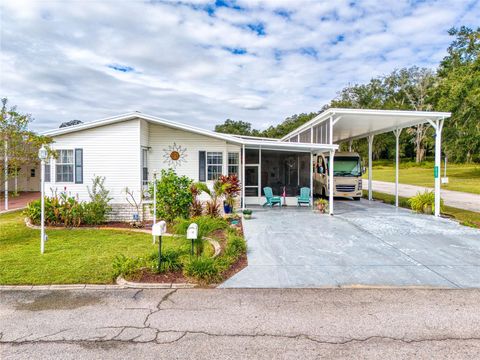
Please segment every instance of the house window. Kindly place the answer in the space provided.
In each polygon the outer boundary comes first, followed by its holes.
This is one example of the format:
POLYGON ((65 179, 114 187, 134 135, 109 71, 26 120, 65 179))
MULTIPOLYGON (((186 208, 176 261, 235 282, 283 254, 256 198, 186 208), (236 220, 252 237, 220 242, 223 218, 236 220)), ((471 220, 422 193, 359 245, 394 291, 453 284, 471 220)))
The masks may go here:
POLYGON ((74 178, 74 150, 58 150, 58 158, 57 158, 55 171, 56 175, 56 182, 73 182, 74 178))
POLYGON ((238 177, 239 173, 239 153, 235 152, 229 152, 228 155, 228 175, 234 175, 238 177))
POLYGON ((44 167, 45 170, 44 175, 44 181, 46 182, 50 182, 51 180, 51 169, 50 160, 48 159, 45 164, 44 167))
POLYGON ((207 180, 217 180, 220 176, 222 173, 223 156, 222 152, 207 152, 207 180))
POLYGON ((144 187, 147 187, 148 185, 148 149, 146 148, 142 148, 142 183, 144 187))
POLYGON ((35 177, 36 173, 35 175, 35 169, 33 169, 35 168, 31 169, 30 175, 32 178, 35 177))

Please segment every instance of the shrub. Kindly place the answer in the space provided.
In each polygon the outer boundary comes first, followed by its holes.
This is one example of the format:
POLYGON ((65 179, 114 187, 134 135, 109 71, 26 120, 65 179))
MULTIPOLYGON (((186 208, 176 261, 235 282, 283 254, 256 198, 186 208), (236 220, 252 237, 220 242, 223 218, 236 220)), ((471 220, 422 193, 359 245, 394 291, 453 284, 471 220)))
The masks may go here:
MULTIPOLYGON (((51 197, 45 197, 45 223, 49 226, 62 225, 68 227, 72 227, 79 226, 83 224, 90 225, 97 225, 106 221, 106 215, 111 208, 108 204, 111 199, 108 195, 109 191, 105 189, 104 184, 105 178, 99 177, 92 178, 93 184, 92 189, 88 188, 91 202, 79 202, 77 198, 69 196, 65 193, 55 194, 51 197)), ((30 220, 34 224, 40 224, 41 218, 41 200, 36 200, 29 203, 24 213, 30 220)))
POLYGON ((147 262, 145 258, 135 257, 127 257, 124 255, 117 255, 114 259, 112 264, 113 270, 112 276, 115 280, 118 276, 129 277, 140 271, 141 269, 146 267, 147 262))
POLYGON ((185 263, 183 272, 185 276, 193 278, 202 283, 211 283, 220 280, 220 269, 216 262, 214 258, 200 257, 192 257, 185 263))
POLYGON ((193 217, 201 216, 203 212, 203 207, 201 202, 198 198, 200 192, 196 185, 197 184, 192 184, 190 188, 190 190, 192 194, 192 203, 190 207, 190 216, 193 217))
POLYGON ((230 175, 226 176, 222 175, 219 179, 218 182, 224 187, 225 201, 229 206, 233 209, 235 203, 235 199, 239 194, 241 190, 240 184, 238 179, 236 175, 230 175))
POLYGON ((111 210, 109 203, 112 199, 109 195, 109 190, 106 189, 104 184, 105 180, 105 177, 95 176, 92 180, 92 187, 87 187, 88 193, 90 198, 90 202, 86 203, 84 207, 85 212, 84 217, 84 223, 91 225, 97 225, 105 222, 107 213, 111 210))
MULTIPOLYGON (((179 176, 171 169, 161 171, 161 177, 157 184, 156 194, 157 198, 157 218, 165 220, 170 223, 177 217, 184 218, 188 217, 193 198, 192 192, 190 190, 192 180, 185 176, 179 176)), ((153 183, 149 190, 152 199, 153 197, 153 183)))
POLYGON ((207 216, 201 216, 188 219, 183 219, 179 218, 175 220, 174 231, 176 234, 185 235, 187 231, 188 227, 191 223, 196 223, 198 226, 198 237, 202 238, 206 237, 215 231, 221 229, 225 229, 228 227, 228 223, 225 219, 221 218, 214 218, 207 216))
POLYGON ((205 210, 207 215, 211 217, 220 217, 220 207, 219 200, 226 194, 226 190, 229 185, 222 183, 219 179, 214 183, 212 191, 205 183, 200 182, 195 184, 196 189, 198 190, 198 194, 204 192, 210 196, 210 200, 206 202, 205 210))
MULTIPOLYGON (((75 198, 71 197, 64 193, 63 193, 58 196, 48 197, 44 197, 45 205, 45 224, 51 226, 59 225, 70 226, 78 226, 82 223, 82 219, 84 211, 84 205, 75 198)), ((40 224, 41 218, 41 200, 36 200, 29 203, 23 214, 28 217, 31 222, 36 225, 40 224)))
MULTIPOLYGON (((433 191, 426 191, 423 193, 418 192, 417 195, 409 199, 408 202, 412 210, 416 212, 420 212, 432 214, 434 210, 435 199, 435 195, 433 191)), ((444 205, 443 203, 443 199, 440 199, 440 206, 442 212, 444 205)))
POLYGON ((241 255, 245 253, 247 248, 245 240, 240 236, 232 233, 228 233, 227 240, 225 250, 225 254, 226 256, 234 258, 236 260, 241 255))
MULTIPOLYGON (((162 262, 160 272, 166 272, 177 271, 182 269, 182 264, 181 260, 182 252, 179 250, 174 250, 170 249, 162 252, 162 262)), ((148 258, 148 264, 150 269, 158 273, 158 251, 152 253, 148 258)))
POLYGON ((197 257, 203 253, 204 242, 203 239, 215 231, 220 229, 224 229, 228 227, 228 223, 225 219, 221 218, 217 218, 208 216, 202 216, 189 219, 185 219, 177 218, 174 225, 174 233, 181 235, 185 235, 190 224, 195 222, 198 226, 198 237, 195 243, 197 257))

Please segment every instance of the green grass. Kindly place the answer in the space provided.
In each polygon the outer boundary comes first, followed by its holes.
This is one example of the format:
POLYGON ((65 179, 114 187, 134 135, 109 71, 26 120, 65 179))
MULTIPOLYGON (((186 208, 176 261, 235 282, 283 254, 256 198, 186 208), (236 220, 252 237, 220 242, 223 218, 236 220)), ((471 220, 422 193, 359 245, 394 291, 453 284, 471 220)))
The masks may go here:
MULTIPOLYGON (((476 164, 447 164, 447 176, 449 179, 449 184, 442 185, 443 189, 459 191, 476 194, 480 194, 480 165, 476 164)), ((434 167, 434 162, 425 162, 418 165, 413 162, 401 160, 399 170, 399 182, 401 183, 434 188, 434 183, 433 171, 434 167)), ((382 160, 373 162, 373 180, 395 182, 395 166, 394 161, 388 161, 382 160)), ((441 177, 443 175, 443 163, 442 165, 441 177)), ((364 178, 368 178, 368 174, 364 174, 364 178)))
MULTIPOLYGON (((47 231, 49 239, 46 244, 44 255, 40 255, 40 231, 27 228, 23 221, 23 217, 20 212, 0 215, 0 285, 29 284, 69 284, 78 283, 103 284, 112 283, 112 262, 115 256, 121 254, 128 256, 141 256, 149 254, 158 248, 158 244, 153 245, 151 235, 147 234, 116 230, 82 229, 52 229, 47 231)), ((186 240, 181 238, 163 237, 163 249, 185 246, 186 240)))
MULTIPOLYGON (((444 210, 442 213, 443 215, 454 218, 458 221, 463 225, 473 227, 480 228, 480 213, 470 211, 451 207, 449 206, 444 206, 444 210)), ((373 198, 384 202, 388 204, 395 205, 395 196, 393 195, 373 191, 373 198)), ((403 197, 399 196, 399 207, 410 208, 408 202, 408 198, 403 197)), ((364 198, 368 197, 368 191, 364 191, 363 194, 364 198)))

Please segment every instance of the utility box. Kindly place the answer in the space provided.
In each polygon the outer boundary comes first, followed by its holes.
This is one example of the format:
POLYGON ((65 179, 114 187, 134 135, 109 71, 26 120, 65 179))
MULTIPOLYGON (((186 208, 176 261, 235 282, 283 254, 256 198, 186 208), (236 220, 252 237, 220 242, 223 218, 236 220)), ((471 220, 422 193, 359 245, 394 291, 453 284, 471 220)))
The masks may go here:
POLYGON ((198 237, 198 225, 195 223, 191 223, 193 224, 190 224, 187 230, 187 239, 194 240, 196 240, 198 237))
POLYGON ((162 236, 165 232, 166 234, 166 222, 162 220, 160 222, 153 224, 152 229, 152 235, 155 236, 162 236))

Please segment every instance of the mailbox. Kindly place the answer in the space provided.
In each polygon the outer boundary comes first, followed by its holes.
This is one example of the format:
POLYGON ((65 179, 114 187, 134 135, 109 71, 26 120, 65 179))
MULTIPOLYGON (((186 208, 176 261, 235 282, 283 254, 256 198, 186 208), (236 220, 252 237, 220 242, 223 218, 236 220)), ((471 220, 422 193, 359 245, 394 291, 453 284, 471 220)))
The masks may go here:
POLYGON ((191 223, 193 224, 190 224, 187 230, 187 239, 196 240, 198 237, 198 225, 195 223, 191 223))
POLYGON ((152 227, 152 235, 155 236, 162 236, 165 232, 166 234, 166 222, 162 220, 162 221, 159 222, 154 224, 152 227))

